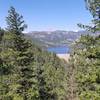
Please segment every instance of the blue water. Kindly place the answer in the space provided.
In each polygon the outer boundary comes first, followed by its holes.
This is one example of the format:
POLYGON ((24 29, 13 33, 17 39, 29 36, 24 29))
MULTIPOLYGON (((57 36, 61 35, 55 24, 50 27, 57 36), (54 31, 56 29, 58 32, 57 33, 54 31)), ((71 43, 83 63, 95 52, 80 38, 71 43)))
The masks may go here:
POLYGON ((66 46, 67 47, 63 46, 59 46, 61 47, 51 47, 47 49, 47 51, 52 52, 58 54, 62 54, 69 53, 70 52, 70 48, 66 46))

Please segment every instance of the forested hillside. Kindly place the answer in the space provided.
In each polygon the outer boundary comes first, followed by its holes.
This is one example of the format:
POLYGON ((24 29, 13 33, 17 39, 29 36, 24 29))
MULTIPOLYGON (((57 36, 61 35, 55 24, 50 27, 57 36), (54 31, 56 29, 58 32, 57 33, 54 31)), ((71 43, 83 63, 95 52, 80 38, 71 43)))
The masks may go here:
MULTIPOLYGON (((0 28, 0 100, 100 100, 100 34, 93 36, 89 34, 85 35, 81 35, 81 37, 77 40, 74 43, 71 50, 70 57, 69 61, 67 63, 64 61, 59 59, 56 55, 57 54, 47 52, 43 50, 32 41, 29 39, 27 39, 23 32, 27 26, 24 21, 22 16, 18 13, 17 12, 14 7, 10 7, 8 11, 8 15, 6 18, 7 25, 6 29, 4 29, 0 28)), ((92 25, 90 24, 88 25, 78 24, 79 27, 91 32, 95 34, 95 33, 100 32, 100 0, 84 0, 86 4, 87 9, 93 17, 92 22, 91 20, 92 25)))
POLYGON ((66 90, 66 72, 64 63, 58 58, 57 58, 55 54, 50 53, 42 51, 40 48, 31 43, 31 41, 25 39, 23 34, 22 32, 26 26, 24 23, 23 18, 23 17, 18 14, 15 10, 12 6, 8 12, 8 17, 6 18, 7 24, 8 25, 7 30, 0 29, 0 100, 57 100, 62 98, 62 99, 66 98, 66 94, 65 96, 66 90))

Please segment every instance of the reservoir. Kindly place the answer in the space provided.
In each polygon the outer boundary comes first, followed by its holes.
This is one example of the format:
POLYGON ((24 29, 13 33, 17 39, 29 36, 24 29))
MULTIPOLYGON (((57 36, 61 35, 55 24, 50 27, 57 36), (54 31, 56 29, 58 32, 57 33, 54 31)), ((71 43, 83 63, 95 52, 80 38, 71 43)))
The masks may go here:
POLYGON ((47 49, 47 51, 52 52, 58 54, 65 54, 70 52, 70 48, 67 46, 61 46, 57 47, 51 47, 47 49))

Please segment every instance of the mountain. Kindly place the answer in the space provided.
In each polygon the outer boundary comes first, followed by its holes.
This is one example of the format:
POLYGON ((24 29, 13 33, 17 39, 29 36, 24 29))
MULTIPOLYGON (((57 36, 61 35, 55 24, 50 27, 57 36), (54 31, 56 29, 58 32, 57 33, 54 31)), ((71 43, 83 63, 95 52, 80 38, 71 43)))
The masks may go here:
POLYGON ((37 31, 29 32, 27 35, 28 38, 31 38, 34 43, 44 48, 52 47, 55 46, 53 47, 58 46, 67 46, 65 45, 70 46, 71 46, 73 42, 77 39, 82 35, 91 34, 92 35, 96 35, 100 34, 100 32, 95 33, 91 33, 86 31, 80 31, 76 32, 72 31, 57 30, 55 31, 37 31))

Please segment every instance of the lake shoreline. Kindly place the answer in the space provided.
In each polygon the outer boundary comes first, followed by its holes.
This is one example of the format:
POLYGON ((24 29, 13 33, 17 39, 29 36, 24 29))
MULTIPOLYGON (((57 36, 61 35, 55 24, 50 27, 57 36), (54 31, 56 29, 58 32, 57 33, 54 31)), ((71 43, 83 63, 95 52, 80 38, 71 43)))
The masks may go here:
POLYGON ((56 54, 59 58, 64 60, 68 62, 70 57, 70 54, 68 53, 64 53, 66 54, 56 54))

